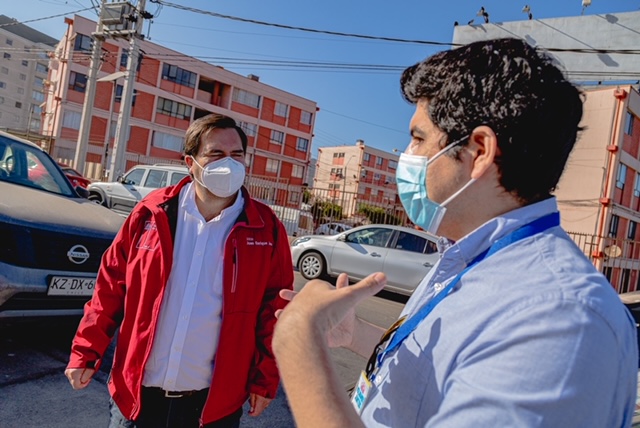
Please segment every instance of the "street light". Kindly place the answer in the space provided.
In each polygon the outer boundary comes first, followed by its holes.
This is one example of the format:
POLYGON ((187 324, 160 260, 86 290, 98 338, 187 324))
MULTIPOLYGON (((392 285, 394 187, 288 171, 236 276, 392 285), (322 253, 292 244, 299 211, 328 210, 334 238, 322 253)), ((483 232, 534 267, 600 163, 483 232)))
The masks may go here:
POLYGON ((108 123, 106 129, 105 141, 104 154, 102 162, 102 174, 103 180, 107 178, 108 174, 108 165, 107 160, 109 152, 109 146, 111 134, 111 126, 114 108, 117 84, 117 80, 125 76, 126 73, 122 71, 117 71, 119 72, 112 73, 97 80, 97 82, 112 82, 112 91, 110 103, 108 123))
POLYGON ((344 170, 342 174, 343 184, 341 201, 342 215, 344 218, 345 208, 345 200, 346 182, 348 167, 348 166, 350 162, 353 158, 358 157, 355 155, 351 155, 351 156, 347 161, 344 167, 344 170))

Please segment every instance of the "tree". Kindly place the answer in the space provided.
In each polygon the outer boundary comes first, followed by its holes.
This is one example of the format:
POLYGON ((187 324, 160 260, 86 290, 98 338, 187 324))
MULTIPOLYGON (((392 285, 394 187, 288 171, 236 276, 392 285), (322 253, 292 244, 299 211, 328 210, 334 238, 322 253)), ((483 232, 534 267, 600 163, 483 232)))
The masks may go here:
POLYGON ((343 215, 341 206, 328 201, 321 201, 317 200, 311 207, 311 212, 314 218, 315 224, 321 223, 327 218, 334 219, 341 219, 343 215))
POLYGON ((363 215, 367 217, 371 223, 378 224, 387 224, 398 225, 402 223, 402 220, 387 210, 383 208, 363 203, 358 205, 358 213, 363 215))

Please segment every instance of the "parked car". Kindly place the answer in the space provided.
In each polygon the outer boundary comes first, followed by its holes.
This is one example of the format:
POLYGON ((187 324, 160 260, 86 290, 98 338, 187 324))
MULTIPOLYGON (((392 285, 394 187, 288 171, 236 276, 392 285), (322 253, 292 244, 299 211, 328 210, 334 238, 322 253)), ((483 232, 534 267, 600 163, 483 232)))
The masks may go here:
POLYGON ((315 234, 320 235, 335 235, 343 232, 352 228, 352 226, 342 223, 329 222, 329 223, 322 224, 315 229, 315 234))
MULTIPOLYGON (((637 341, 640 349, 640 291, 633 291, 620 294, 619 296, 622 302, 630 312, 636 323, 637 341)), ((638 365, 640 369, 640 358, 638 365)))
POLYGON ((0 131, 0 237, 0 319, 30 316, 81 315, 84 305, 91 297, 102 255, 114 238, 123 221, 122 217, 82 197, 65 176, 60 168, 50 156, 35 144, 0 131))
POLYGON ((425 232, 401 226, 374 224, 354 228, 333 236, 324 236, 314 235, 297 238, 291 244, 293 266, 298 268, 303 277, 310 280, 327 276, 335 277, 344 272, 353 281, 360 280, 372 273, 382 270, 387 276, 387 290, 406 295, 410 295, 439 258, 436 245, 436 238, 425 232))
POLYGON ((67 177, 70 181, 74 187, 79 186, 86 189, 91 183, 91 180, 85 177, 75 169, 63 163, 58 163, 63 172, 67 177))
POLYGON ((89 199, 121 214, 128 215, 139 201, 154 189, 176 184, 189 174, 186 166, 157 164, 155 165, 139 165, 134 167, 115 182, 93 182, 88 187, 89 199))

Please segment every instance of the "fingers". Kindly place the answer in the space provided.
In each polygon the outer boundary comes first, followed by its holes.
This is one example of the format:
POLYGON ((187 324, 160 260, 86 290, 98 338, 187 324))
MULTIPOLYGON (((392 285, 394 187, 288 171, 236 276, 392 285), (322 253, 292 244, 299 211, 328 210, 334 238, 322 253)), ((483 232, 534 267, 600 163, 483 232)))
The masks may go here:
POLYGON ((283 289, 279 291, 279 295, 281 298, 285 300, 290 301, 294 298, 297 293, 298 292, 291 290, 287 289, 283 289))
POLYGON ((249 400, 250 406, 249 415, 254 416, 259 416, 268 406, 272 400, 252 393, 249 400))
POLYGON ((74 368, 65 370, 65 374, 69 381, 73 389, 77 389, 76 390, 85 388, 90 382, 95 370, 88 368, 74 368))
POLYGON ((336 283, 336 288, 339 289, 346 287, 348 287, 349 283, 349 281, 348 277, 346 273, 341 273, 338 277, 336 283))
POLYGON ((349 287, 345 291, 350 295, 349 299, 354 304, 362 300, 367 297, 372 296, 376 294, 383 289, 386 284, 386 274, 378 272, 368 276, 357 283, 349 287))

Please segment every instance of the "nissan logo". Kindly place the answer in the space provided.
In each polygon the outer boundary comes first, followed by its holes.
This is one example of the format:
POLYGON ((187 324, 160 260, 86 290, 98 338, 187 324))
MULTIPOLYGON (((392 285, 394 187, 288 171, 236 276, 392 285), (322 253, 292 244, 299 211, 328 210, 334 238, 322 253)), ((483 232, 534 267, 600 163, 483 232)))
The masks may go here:
POLYGON ((90 255, 86 247, 82 245, 75 245, 66 253, 70 261, 76 264, 81 264, 85 262, 89 259, 90 255))

